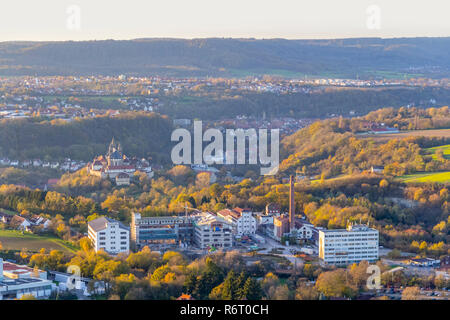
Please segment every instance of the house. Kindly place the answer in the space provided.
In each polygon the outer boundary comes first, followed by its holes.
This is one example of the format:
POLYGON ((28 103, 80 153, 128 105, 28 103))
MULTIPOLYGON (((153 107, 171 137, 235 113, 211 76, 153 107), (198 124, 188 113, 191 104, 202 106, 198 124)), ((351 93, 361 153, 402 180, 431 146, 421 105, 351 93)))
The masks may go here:
POLYGON ((19 161, 17 160, 12 160, 10 163, 11 166, 15 167, 19 166, 19 161))
POLYGON ((59 163, 57 162, 52 162, 50 165, 51 168, 54 169, 58 168, 59 167, 59 163))
POLYGON ((29 230, 29 229, 32 225, 32 223, 25 218, 21 216, 17 215, 14 215, 10 222, 10 225, 15 228, 19 230, 29 230))
POLYGON ((38 215, 33 215, 29 220, 32 224, 34 226, 43 226, 41 227, 45 230, 49 228, 51 224, 51 222, 50 220, 38 215))
POLYGON ((22 162, 22 166, 25 167, 27 167, 31 165, 33 163, 29 160, 26 160, 22 162))
POLYGON ((371 166, 370 172, 373 173, 383 173, 384 167, 385 166, 371 166))
POLYGON ((5 224, 9 224, 11 219, 12 219, 12 216, 6 213, 2 212, 0 212, 0 222, 1 222, 5 224))
POLYGON ((313 238, 313 232, 314 226, 310 223, 308 222, 304 219, 297 219, 297 217, 294 221, 294 226, 290 231, 290 237, 292 237, 296 239, 297 240, 309 240, 313 238))
POLYGON ((440 264, 440 260, 438 260, 430 258, 414 258, 409 260, 409 264, 421 267, 434 267, 439 265, 440 264))
POLYGON ((36 159, 32 161, 34 162, 32 163, 34 167, 37 167, 42 166, 42 161, 40 159, 36 159))

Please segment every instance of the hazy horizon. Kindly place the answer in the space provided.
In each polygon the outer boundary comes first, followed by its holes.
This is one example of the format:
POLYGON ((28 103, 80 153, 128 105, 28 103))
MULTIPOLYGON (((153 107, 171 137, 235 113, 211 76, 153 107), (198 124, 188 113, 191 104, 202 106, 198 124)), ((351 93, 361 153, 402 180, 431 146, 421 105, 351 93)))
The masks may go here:
POLYGON ((129 38, 120 39, 118 38, 88 39, 70 40, 71 39, 63 40, 0 40, 0 43, 13 42, 86 42, 93 41, 91 42, 100 41, 124 41, 147 40, 191 40, 214 39, 222 39, 245 40, 284 40, 295 41, 322 40, 324 41, 362 39, 381 39, 385 40, 396 39, 404 39, 437 38, 450 38, 450 35, 446 36, 421 36, 387 37, 356 37, 334 38, 284 38, 280 37, 268 38, 246 37, 221 37, 217 36, 203 37, 194 37, 190 38, 186 37, 151 37, 129 38))
POLYGON ((127 40, 145 38, 174 38, 179 39, 222 38, 286 39, 291 40, 369 38, 450 37, 450 20, 447 15, 450 10, 450 3, 439 0, 420 1, 356 0, 347 0, 339 2, 328 0, 318 0, 313 3, 308 1, 282 0, 275 2, 268 0, 231 0, 224 2, 205 0, 193 0, 189 1, 175 0, 163 1, 159 0, 147 1, 130 0, 126 2, 111 0, 100 0, 94 1, 82 0, 38 1, 17 0, 3 3, 0 12, 0 42, 11 41, 49 41, 127 40))

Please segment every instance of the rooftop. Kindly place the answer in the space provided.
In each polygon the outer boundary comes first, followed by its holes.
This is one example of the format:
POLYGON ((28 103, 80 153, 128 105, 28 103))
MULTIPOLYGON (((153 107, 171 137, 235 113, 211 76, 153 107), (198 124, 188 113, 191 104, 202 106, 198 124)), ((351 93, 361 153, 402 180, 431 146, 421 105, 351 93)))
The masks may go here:
POLYGON ((109 218, 105 217, 101 217, 101 218, 96 219, 89 222, 88 224, 93 230, 97 232, 103 230, 107 228, 108 223, 118 223, 120 228, 123 229, 129 230, 129 228, 119 221, 109 218))
POLYGON ((196 216, 197 220, 196 218, 195 224, 200 226, 201 225, 209 225, 215 223, 221 223, 226 224, 228 223, 221 218, 216 216, 209 212, 202 212, 196 216))
POLYGON ((368 225, 364 225, 360 224, 361 225, 350 225, 345 229, 332 229, 320 230, 325 233, 340 232, 351 232, 370 231, 377 231, 376 229, 372 228, 371 229, 368 225))
MULTIPOLYGON (((13 279, 21 278, 23 277, 32 275, 34 273, 34 269, 24 265, 20 265, 13 263, 5 261, 3 261, 3 275, 8 278, 13 279)), ((38 269, 38 270, 40 277, 46 277, 46 272, 38 269)))

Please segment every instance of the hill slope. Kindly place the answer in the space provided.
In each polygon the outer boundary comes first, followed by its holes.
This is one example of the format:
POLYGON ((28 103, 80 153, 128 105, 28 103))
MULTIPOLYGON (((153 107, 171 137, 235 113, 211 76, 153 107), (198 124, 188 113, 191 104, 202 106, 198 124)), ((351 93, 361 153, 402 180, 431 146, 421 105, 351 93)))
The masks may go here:
POLYGON ((172 123, 168 118, 157 114, 125 113, 115 117, 100 117, 85 119, 80 119, 70 122, 56 121, 42 121, 33 118, 14 120, 0 120, 0 155, 15 159, 32 159, 37 158, 50 161, 67 157, 79 160, 90 160, 95 156, 105 153, 108 145, 113 137, 121 142, 125 153, 131 156, 146 157, 151 156, 157 161, 162 158, 166 158, 170 153, 170 137, 172 130, 172 123))
POLYGON ((447 76, 450 69, 450 38, 410 38, 388 39, 373 38, 332 40, 295 40, 273 39, 266 40, 244 39, 227 39, 210 38, 189 40, 181 39, 142 39, 118 41, 113 40, 73 42, 0 42, 0 75, 36 74, 40 75, 59 74, 130 74, 143 75, 148 73, 170 76, 230 76, 256 74, 279 74, 300 76, 304 74, 313 75, 329 75, 355 77, 383 76, 382 71, 447 76))

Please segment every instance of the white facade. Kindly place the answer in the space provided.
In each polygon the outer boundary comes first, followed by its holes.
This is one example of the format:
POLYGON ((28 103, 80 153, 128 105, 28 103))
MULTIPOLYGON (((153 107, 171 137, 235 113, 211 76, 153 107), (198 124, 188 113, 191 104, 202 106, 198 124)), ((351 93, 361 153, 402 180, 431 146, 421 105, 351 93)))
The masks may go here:
POLYGON ((304 222, 299 222, 297 218, 295 225, 295 228, 290 232, 290 236, 295 238, 298 240, 308 240, 312 239, 313 235, 313 230, 314 226, 311 224, 304 222))
POLYGON ((353 225, 355 226, 350 226, 346 229, 328 230, 319 230, 319 257, 323 263, 334 265, 345 265, 353 263, 358 263, 364 260, 371 262, 378 260, 379 256, 379 234, 377 230, 364 225, 353 225))
POLYGON ((251 211, 241 211, 241 216, 237 219, 236 224, 237 224, 236 229, 238 235, 252 235, 256 233, 256 228, 257 224, 256 220, 253 216, 251 211))
POLYGON ((256 232, 257 224, 257 220, 253 215, 252 211, 246 209, 236 208, 232 210, 227 209, 219 211, 217 215, 222 218, 230 224, 232 225, 234 234, 239 236, 246 235, 254 235, 256 232))
POLYGON ((273 224, 273 216, 271 215, 267 215, 261 214, 257 216, 257 221, 259 225, 273 224))
POLYGON ((116 254, 124 252, 128 254, 130 246, 130 230, 118 221, 103 217, 89 222, 88 225, 88 234, 92 244, 96 252, 102 249, 106 252, 112 254, 116 254))

